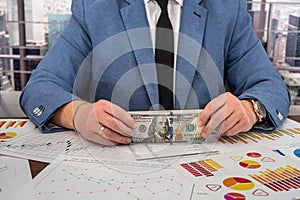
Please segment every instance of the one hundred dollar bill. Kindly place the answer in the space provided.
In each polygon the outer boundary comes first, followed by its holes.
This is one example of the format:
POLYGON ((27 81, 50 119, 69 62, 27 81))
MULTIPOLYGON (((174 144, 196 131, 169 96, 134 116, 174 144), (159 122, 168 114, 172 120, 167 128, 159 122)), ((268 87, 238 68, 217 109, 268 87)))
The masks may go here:
POLYGON ((135 120, 138 126, 134 129, 134 133, 132 138, 132 142, 137 143, 178 143, 183 142, 200 143, 204 141, 204 138, 201 137, 201 128, 197 124, 199 115, 202 110, 168 110, 164 111, 142 111, 128 112, 135 120))

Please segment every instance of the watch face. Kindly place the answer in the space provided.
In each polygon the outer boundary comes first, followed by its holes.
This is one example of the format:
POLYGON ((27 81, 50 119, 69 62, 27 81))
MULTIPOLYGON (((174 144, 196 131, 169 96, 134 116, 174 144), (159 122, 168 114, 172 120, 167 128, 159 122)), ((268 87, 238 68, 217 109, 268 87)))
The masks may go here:
POLYGON ((266 116, 266 111, 264 106, 260 101, 256 101, 256 103, 258 111, 263 118, 267 117, 266 116))

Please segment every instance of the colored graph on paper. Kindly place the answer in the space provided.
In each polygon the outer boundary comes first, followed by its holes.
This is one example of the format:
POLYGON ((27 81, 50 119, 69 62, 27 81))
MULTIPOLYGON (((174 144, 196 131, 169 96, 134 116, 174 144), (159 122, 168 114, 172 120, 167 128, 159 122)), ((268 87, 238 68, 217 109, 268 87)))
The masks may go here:
POLYGON ((0 120, 0 141, 3 141, 8 140, 17 136, 31 131, 35 129, 37 127, 27 119, 2 119, 4 120, 0 120))
POLYGON ((273 170, 269 169, 267 169, 263 171, 261 171, 257 174, 249 174, 249 176, 275 192, 283 191, 287 191, 300 189, 300 181, 299 183, 300 177, 300 170, 296 169, 296 168, 289 165, 285 166, 287 167, 280 167, 273 170))
POLYGON ((273 141, 280 140, 284 139, 285 141, 288 137, 291 141, 295 138, 300 138, 300 128, 296 128, 292 129, 288 129, 275 131, 272 133, 268 133, 254 132, 244 133, 234 136, 229 137, 225 136, 219 138, 219 142, 223 144, 235 144, 240 143, 245 144, 254 143, 258 143, 268 141, 273 141))
POLYGON ((277 130, 271 133, 254 132, 240 133, 240 134, 228 137, 229 136, 219 136, 216 141, 214 146, 213 143, 208 141, 202 145, 210 144, 212 150, 216 150, 220 152, 230 152, 234 150, 239 150, 244 148, 257 147, 255 146, 266 147, 271 147, 285 145, 298 143, 296 142, 300 140, 300 128, 290 128, 284 129, 277 130))
POLYGON ((17 128, 23 128, 27 122, 26 120, 9 120, 7 121, 0 121, 0 129, 17 128))
POLYGON ((300 161, 300 143, 294 143, 292 144, 282 145, 274 147, 270 147, 273 151, 284 157, 287 156, 293 159, 298 162, 300 161))
POLYGON ((208 160, 203 160, 191 162, 185 163, 181 163, 180 166, 185 169, 188 173, 195 177, 205 176, 206 177, 214 176, 214 174, 224 167, 215 161, 211 159, 206 159, 208 160))
MULTIPOLYGON (((206 159, 196 160, 198 159, 181 159, 174 165, 175 169, 185 176, 197 186, 201 192, 214 199, 253 199, 260 198, 276 200, 277 199, 287 199, 286 196, 296 199, 300 198, 300 162, 297 162, 288 156, 283 156, 275 152, 271 149, 255 147, 255 148, 245 149, 212 156, 206 159)), ((206 198, 203 194, 202 199, 206 198)))
POLYGON ((85 199, 164 199, 168 198, 173 199, 190 199, 192 190, 193 184, 186 179, 173 169, 163 164, 158 163, 142 162, 118 161, 105 160, 99 161, 93 159, 68 157, 63 156, 59 158, 52 163, 34 179, 34 183, 37 199, 85 199))
POLYGON ((55 133, 47 134, 41 133, 38 129, 34 129, 34 130, 21 135, 15 137, 5 141, 0 142, 0 154, 3 154, 28 159, 36 160, 46 162, 50 162, 56 158, 60 154, 64 155, 77 156, 88 157, 103 158, 118 159, 122 159, 117 148, 113 147, 105 147, 88 141, 84 139, 76 133, 70 131, 55 133))

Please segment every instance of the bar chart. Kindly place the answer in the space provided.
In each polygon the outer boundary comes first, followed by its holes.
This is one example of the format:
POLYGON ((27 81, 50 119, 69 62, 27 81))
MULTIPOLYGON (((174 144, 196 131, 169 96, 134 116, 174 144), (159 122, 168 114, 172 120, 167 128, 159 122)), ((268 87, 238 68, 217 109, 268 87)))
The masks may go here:
POLYGON ((249 174, 250 177, 259 182, 270 189, 275 192, 288 191, 292 190, 293 189, 299 189, 300 187, 300 182, 299 184, 300 176, 300 170, 297 169, 291 166, 287 165, 286 167, 280 167, 274 170, 268 169, 264 171, 260 171, 260 173, 258 174, 252 174, 254 175, 249 174))
POLYGON ((204 160, 193 162, 186 163, 180 164, 181 166, 182 167, 191 174, 196 177, 202 176, 209 177, 214 176, 214 173, 218 171, 220 170, 218 169, 224 168, 224 167, 215 161, 211 159, 207 159, 209 160, 204 160))
POLYGON ((300 136, 300 128, 295 128, 291 129, 286 129, 275 131, 271 133, 254 132, 242 133, 239 134, 234 136, 221 136, 218 140, 220 143, 225 144, 235 144, 239 143, 241 144, 258 143, 262 141, 274 141, 282 137, 287 137, 294 138, 298 136, 300 136))

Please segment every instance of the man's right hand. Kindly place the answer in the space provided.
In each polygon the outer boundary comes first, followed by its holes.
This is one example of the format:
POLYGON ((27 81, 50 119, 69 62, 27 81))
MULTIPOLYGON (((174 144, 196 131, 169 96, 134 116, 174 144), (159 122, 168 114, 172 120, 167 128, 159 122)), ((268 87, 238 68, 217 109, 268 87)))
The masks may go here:
POLYGON ((59 125, 76 130, 86 139, 103 145, 112 146, 120 144, 127 144, 131 143, 131 139, 134 129, 136 125, 135 120, 124 110, 118 106, 108 101, 104 100, 100 100, 94 103, 90 103, 81 101, 74 101, 64 106, 56 112, 54 116, 52 121, 58 125, 59 125), (62 122, 63 116, 67 115, 69 120, 63 120, 62 122), (74 115, 74 110, 77 110, 75 116, 74 115), (70 113, 72 113, 71 118, 70 117, 70 113), (70 119, 72 121, 70 124, 70 119))

